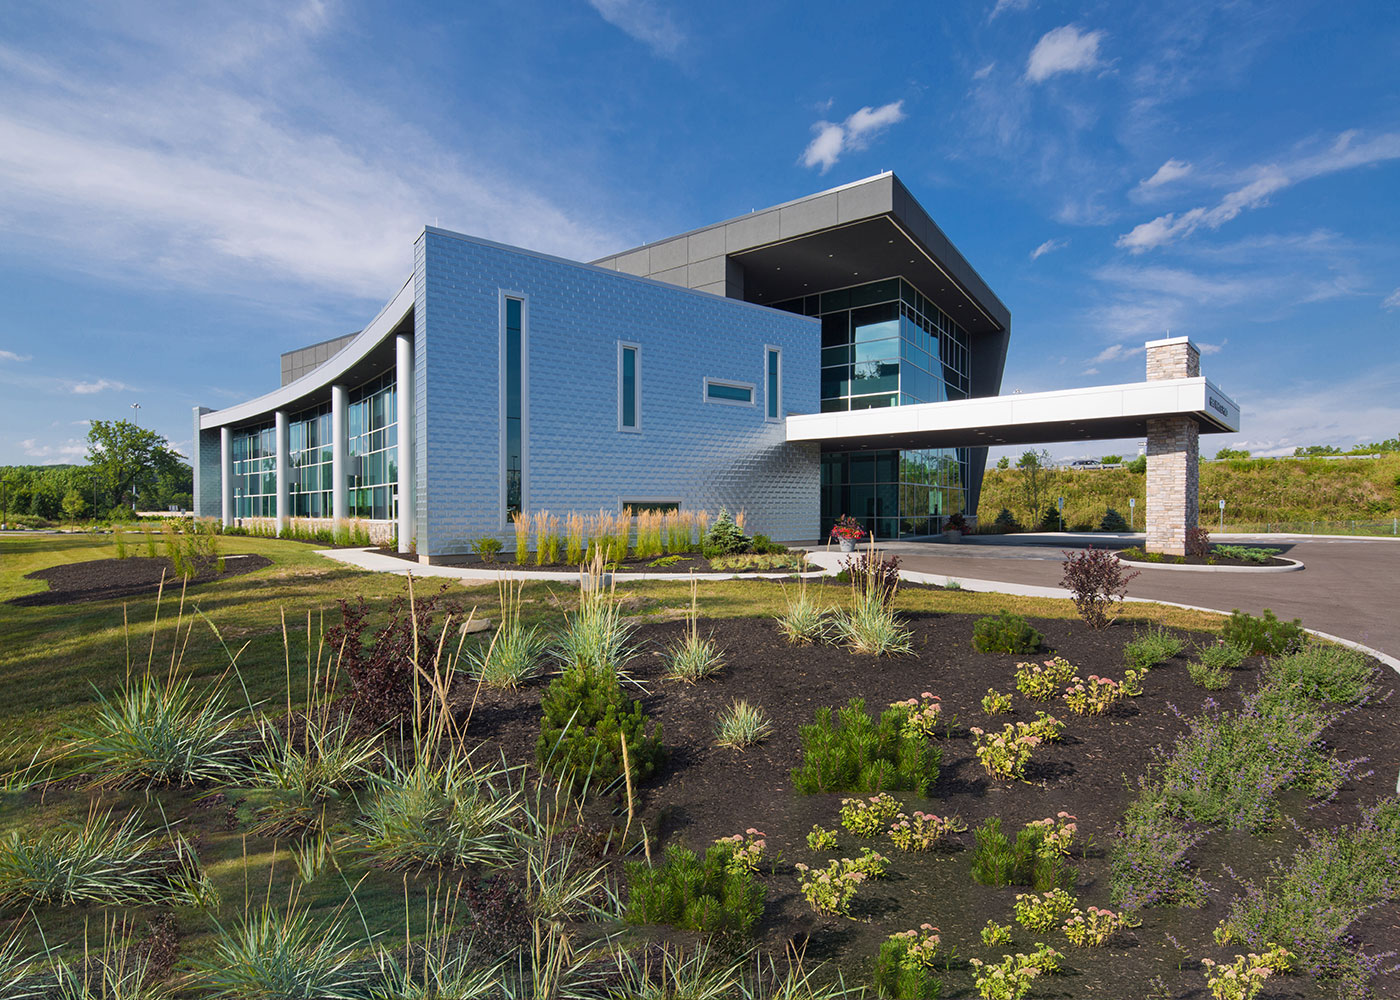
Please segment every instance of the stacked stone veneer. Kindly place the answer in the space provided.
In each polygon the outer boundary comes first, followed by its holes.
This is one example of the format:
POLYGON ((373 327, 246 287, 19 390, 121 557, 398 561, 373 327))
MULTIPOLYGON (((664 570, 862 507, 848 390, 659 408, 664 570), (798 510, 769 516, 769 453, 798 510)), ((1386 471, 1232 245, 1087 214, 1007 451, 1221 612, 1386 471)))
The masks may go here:
MULTIPOLYGON (((1185 555, 1189 530, 1197 528, 1199 513, 1199 426, 1191 416, 1149 418, 1147 427, 1146 550, 1171 555, 1185 555)), ((1146 343, 1146 373, 1148 381, 1200 377, 1200 357, 1198 349, 1185 336, 1146 343)))

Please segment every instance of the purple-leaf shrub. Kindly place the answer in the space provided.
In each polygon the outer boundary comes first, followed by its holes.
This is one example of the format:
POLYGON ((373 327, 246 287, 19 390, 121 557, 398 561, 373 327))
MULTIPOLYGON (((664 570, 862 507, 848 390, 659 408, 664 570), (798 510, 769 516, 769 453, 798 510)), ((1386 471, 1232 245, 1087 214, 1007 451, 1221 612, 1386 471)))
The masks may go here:
POLYGON ((1140 570, 1124 576, 1123 565, 1116 552, 1096 549, 1092 546, 1081 552, 1063 552, 1066 557, 1062 586, 1071 591, 1075 605, 1082 619, 1094 629, 1105 628, 1116 616, 1115 605, 1120 604, 1126 595, 1128 583, 1140 574, 1140 570))

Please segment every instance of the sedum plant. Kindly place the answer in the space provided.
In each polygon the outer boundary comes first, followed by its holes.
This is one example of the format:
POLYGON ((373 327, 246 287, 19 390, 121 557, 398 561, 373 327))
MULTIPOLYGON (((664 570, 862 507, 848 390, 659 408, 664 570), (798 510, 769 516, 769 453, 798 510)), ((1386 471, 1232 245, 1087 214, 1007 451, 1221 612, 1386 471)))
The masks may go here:
POLYGON ((798 873, 800 890, 815 913, 827 915, 849 915, 851 902, 858 888, 870 876, 854 867, 849 858, 831 861, 825 869, 815 869, 799 862, 795 867, 798 873))
POLYGON ((1043 742, 1041 737, 1025 732, 1020 732, 1010 724, 1006 724, 1001 733, 987 732, 976 726, 969 729, 973 736, 975 754, 989 776, 1002 780, 1019 780, 1024 777, 1026 765, 1030 762, 1034 748, 1043 742))
POLYGON ((1057 887, 1040 894, 1017 894, 1014 906, 1016 921, 1031 931, 1042 932, 1056 928, 1076 907, 1074 898, 1062 888, 1057 887))
POLYGON ((1113 934, 1131 925, 1126 915, 1090 905, 1085 911, 1075 907, 1064 923, 1062 929, 1070 943, 1078 947, 1101 947, 1113 934))
POLYGON ((1068 708, 1077 714, 1102 714, 1122 696, 1122 687, 1115 681, 1095 675, 1090 675, 1086 682, 1075 677, 1074 682, 1066 689, 1063 698, 1068 708))
POLYGON ((874 838, 884 832, 886 824, 899 813, 899 804, 891 795, 883 792, 866 800, 851 798, 842 799, 840 813, 842 824, 846 829, 863 838, 874 838))
POLYGON ((893 934, 882 943, 876 957, 873 978, 877 995, 902 1000, 923 1000, 940 997, 942 993, 942 982, 930 973, 938 961, 941 942, 938 928, 924 922, 918 930, 910 930, 893 934))
POLYGON ((836 850, 838 845, 837 831, 821 827, 819 824, 814 824, 812 830, 807 834, 806 841, 809 848, 814 851, 827 850, 836 850))
POLYGON ((1008 714, 1012 711, 1012 700, 1010 695, 1001 693, 990 687, 981 701, 981 706, 984 712, 989 715, 1008 714))
POLYGON ((950 833, 966 831, 966 824, 956 817, 941 818, 933 814, 915 810, 911 816, 899 813, 888 833, 897 848, 907 851, 925 851, 930 849, 941 839, 950 833))
POLYGON ((1010 944, 1012 940, 1012 924, 999 924, 989 919, 979 934, 984 945, 989 947, 1010 944))

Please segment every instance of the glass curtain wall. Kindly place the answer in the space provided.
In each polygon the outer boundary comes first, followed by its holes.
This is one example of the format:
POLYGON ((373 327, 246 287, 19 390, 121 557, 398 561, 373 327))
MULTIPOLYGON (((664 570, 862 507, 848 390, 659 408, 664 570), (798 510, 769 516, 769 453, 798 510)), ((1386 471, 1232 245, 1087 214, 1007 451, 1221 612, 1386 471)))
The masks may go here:
POLYGON ((255 427, 236 430, 231 434, 234 505, 234 518, 276 517, 276 437, 274 423, 268 423, 255 427))
POLYGON ((392 370, 349 393, 348 420, 348 450, 351 479, 348 492, 348 516, 365 519, 385 520, 397 518, 397 400, 395 374, 392 370))
POLYGON ((332 497, 332 428, 330 403, 294 414, 289 422, 290 516, 305 518, 328 518, 333 516, 332 497))
MULTIPOLYGON (((890 278, 853 287, 810 295, 776 304, 778 308, 820 318, 822 334, 821 409, 828 412, 963 399, 970 393, 969 336, 952 318, 902 278, 890 278)), ((839 515, 849 513, 882 538, 940 531, 942 518, 965 508, 968 449, 929 449, 915 451, 873 451, 823 454, 822 468, 822 529, 824 534, 839 515)))

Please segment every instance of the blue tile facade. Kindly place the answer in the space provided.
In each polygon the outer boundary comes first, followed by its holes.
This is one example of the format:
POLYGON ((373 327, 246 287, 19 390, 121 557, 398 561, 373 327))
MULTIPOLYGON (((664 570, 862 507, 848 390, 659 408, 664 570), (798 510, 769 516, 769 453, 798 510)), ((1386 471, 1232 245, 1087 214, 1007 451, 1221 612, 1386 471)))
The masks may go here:
POLYGON ((222 517, 221 477, 221 435, 219 429, 201 430, 200 417, 205 413, 210 412, 209 408, 197 406, 193 410, 193 429, 194 453, 191 457, 193 472, 193 506, 195 515, 199 517, 222 517))
POLYGON ((819 456, 816 446, 786 444, 783 423, 766 420, 765 347, 783 350, 782 413, 815 413, 819 408, 820 334, 816 320, 428 228, 415 250, 415 335, 417 551, 435 556, 465 553, 473 540, 491 534, 513 543, 502 506, 500 364, 502 295, 526 301, 525 509, 556 512, 614 510, 628 500, 678 501, 688 508, 746 510, 751 529, 781 540, 812 538, 819 529, 819 456), (640 434, 618 430, 618 341, 641 345, 640 434), (702 383, 708 378, 754 385, 752 407, 704 402, 702 383))

